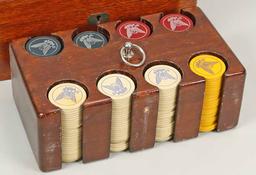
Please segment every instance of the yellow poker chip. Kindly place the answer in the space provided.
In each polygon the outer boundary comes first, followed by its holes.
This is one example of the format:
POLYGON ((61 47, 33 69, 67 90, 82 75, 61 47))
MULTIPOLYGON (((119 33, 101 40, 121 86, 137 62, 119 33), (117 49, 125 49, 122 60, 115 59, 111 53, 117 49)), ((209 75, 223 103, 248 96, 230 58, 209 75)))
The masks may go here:
POLYGON ((210 118, 205 119, 207 120, 201 120, 201 124, 214 124, 216 121, 216 119, 212 117, 210 118))
POLYGON ((111 97, 113 99, 121 99, 128 98, 134 92, 135 88, 135 84, 132 79, 127 76, 120 74, 109 74, 100 79, 97 85, 99 91, 107 96, 111 97))
POLYGON ((215 56, 206 54, 202 54, 193 58, 190 63, 190 67, 192 71, 198 75, 203 77, 207 79, 214 79, 222 77, 226 70, 226 66, 224 62, 219 58, 215 56))
POLYGON ((152 85, 153 85, 159 88, 160 89, 168 89, 177 87, 180 82, 182 77, 181 76, 180 72, 175 68, 168 65, 157 65, 148 69, 145 73, 145 80, 152 85))
POLYGON ((218 105, 220 101, 216 100, 215 101, 213 100, 209 101, 207 101, 204 103, 205 107, 208 106, 217 106, 218 105))
POLYGON ((85 101, 87 97, 87 94, 85 90, 80 86, 76 84, 72 83, 62 83, 53 87, 48 94, 48 98, 52 104, 62 109, 63 110, 75 109, 81 107, 81 106, 85 101))
POLYGON ((215 124, 213 124, 209 126, 200 126, 200 131, 203 132, 209 132, 215 130, 217 126, 216 122, 215 124))

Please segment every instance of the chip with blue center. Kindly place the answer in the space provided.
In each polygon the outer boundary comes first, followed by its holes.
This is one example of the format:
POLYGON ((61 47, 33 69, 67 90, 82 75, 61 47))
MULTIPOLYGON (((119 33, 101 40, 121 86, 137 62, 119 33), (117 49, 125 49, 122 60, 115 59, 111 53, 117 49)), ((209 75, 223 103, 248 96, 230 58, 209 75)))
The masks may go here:
POLYGON ((80 33, 75 36, 73 40, 75 44, 79 46, 80 47, 90 49, 100 48, 104 46, 108 41, 107 37, 103 34, 99 32, 93 31, 86 31, 81 33, 80 33))
POLYGON ((57 38, 53 36, 37 36, 39 37, 34 37, 29 40, 26 44, 26 50, 31 54, 40 57, 48 57, 56 55, 62 50, 62 45, 58 38, 57 38))

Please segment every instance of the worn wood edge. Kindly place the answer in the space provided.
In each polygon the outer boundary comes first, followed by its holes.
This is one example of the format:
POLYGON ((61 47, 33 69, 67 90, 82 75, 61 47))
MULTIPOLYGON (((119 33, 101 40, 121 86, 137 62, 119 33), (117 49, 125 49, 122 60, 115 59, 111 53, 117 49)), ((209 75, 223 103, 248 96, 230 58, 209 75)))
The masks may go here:
POLYGON ((146 95, 144 93, 143 96, 137 96, 135 92, 132 98, 131 121, 130 141, 129 144, 129 150, 130 152, 134 152, 146 149, 153 148, 155 144, 156 127, 158 110, 159 94, 159 92, 155 86, 153 92, 155 93, 150 93, 146 95), (137 107, 137 106, 142 106, 139 111, 137 107), (141 116, 143 116, 142 120, 141 116), (140 104, 142 103, 143 105, 140 104))
POLYGON ((176 108, 175 121, 174 133, 173 140, 175 142, 185 141, 186 140, 198 137, 201 115, 201 110, 193 110, 194 113, 193 116, 187 117, 185 116, 186 112, 191 106, 191 104, 194 105, 193 107, 200 109, 202 109, 204 96, 205 86, 205 81, 198 81, 197 83, 189 84, 185 84, 181 83, 178 90, 177 100, 176 104, 177 104, 176 108), (184 93, 184 91, 190 91, 191 89, 192 88, 196 91, 200 91, 201 96, 196 96, 197 99, 194 99, 187 96, 192 95, 189 93, 184 93), (194 123, 190 125, 194 126, 190 128, 184 128, 186 129, 185 131, 183 127, 184 125, 184 121, 185 123, 190 122, 194 122, 194 123))
POLYGON ((242 107, 243 96, 244 92, 246 77, 246 69, 242 67, 243 71, 234 75, 231 76, 226 74, 224 79, 223 82, 222 88, 223 88, 221 96, 221 103, 219 109, 218 119, 218 123, 216 131, 221 132, 229 130, 235 128, 238 124, 240 116, 240 112, 242 107), (226 114, 227 114, 229 110, 232 112, 236 111, 235 112, 232 117, 225 115, 226 114), (228 108, 228 106, 226 106, 231 104, 234 108, 233 110, 228 108), (227 117, 232 119, 232 121, 228 122, 225 120, 227 117), (239 87, 240 88, 235 88, 235 87, 239 87))
POLYGON ((11 78, 9 56, 9 52, 8 43, 2 43, 4 44, 0 44, 0 81, 3 80, 9 80, 11 78))
POLYGON ((108 101, 107 103, 103 103, 99 105, 89 106, 91 107, 84 108, 83 113, 83 117, 82 122, 83 120, 82 133, 82 157, 83 163, 87 163, 91 162, 108 158, 110 154, 110 148, 111 126, 111 117, 112 105, 112 101, 108 101), (97 130, 97 132, 94 131, 97 130))

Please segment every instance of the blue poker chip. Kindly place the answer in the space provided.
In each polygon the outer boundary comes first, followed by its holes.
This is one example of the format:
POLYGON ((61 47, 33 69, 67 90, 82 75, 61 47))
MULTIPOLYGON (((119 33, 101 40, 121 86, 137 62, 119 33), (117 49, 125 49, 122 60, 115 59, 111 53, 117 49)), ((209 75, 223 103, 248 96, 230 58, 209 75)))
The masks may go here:
POLYGON ((26 44, 26 50, 31 54, 40 57, 48 57, 56 55, 62 50, 62 45, 60 41, 56 37, 52 36, 37 36, 39 37, 34 37, 29 40, 26 44))
POLYGON ((107 37, 101 33, 94 31, 87 31, 80 33, 75 36, 73 40, 75 44, 79 46, 80 47, 90 49, 100 48, 104 46, 108 41, 107 37))

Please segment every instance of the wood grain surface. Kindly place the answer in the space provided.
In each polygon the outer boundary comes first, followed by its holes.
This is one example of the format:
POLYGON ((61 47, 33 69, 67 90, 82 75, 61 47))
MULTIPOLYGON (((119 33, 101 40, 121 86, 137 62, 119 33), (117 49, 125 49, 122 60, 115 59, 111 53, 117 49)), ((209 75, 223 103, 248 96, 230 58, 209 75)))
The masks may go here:
POLYGON ((144 80, 143 73, 148 66, 154 64, 166 64, 173 65, 181 71, 183 77, 179 87, 177 100, 176 121, 174 135, 175 142, 193 138, 198 136, 200 119, 204 94, 205 80, 192 72, 188 65, 191 58, 199 53, 208 53, 217 55, 225 61, 228 67, 223 83, 222 100, 217 131, 226 130, 236 126, 238 120, 246 71, 237 58, 204 14, 199 8, 187 8, 181 12, 193 18, 195 25, 192 30, 181 33, 170 32, 163 28, 159 23, 162 13, 141 17, 152 25, 153 32, 150 37, 134 42, 140 46, 146 51, 147 57, 146 63, 141 67, 135 68, 125 65, 120 58, 119 52, 126 41, 117 34, 116 27, 118 21, 98 25, 108 31, 110 37, 109 42, 105 47, 91 50, 79 48, 72 41, 73 34, 77 29, 53 33, 61 38, 65 46, 61 53, 55 56, 42 59, 31 55, 23 48, 29 38, 23 38, 12 42, 10 47, 14 94, 17 105, 23 119, 32 146, 40 166, 43 171, 55 170, 61 168, 60 147, 60 132, 57 128, 61 128, 60 117, 60 110, 51 104, 47 98, 47 93, 54 83, 64 81, 74 81, 86 86, 89 96, 84 105, 83 122, 83 162, 89 162, 109 157, 109 152, 111 116, 111 99, 101 94, 96 87, 97 81, 103 74, 114 72, 122 72, 134 79, 137 86, 132 98, 130 144, 130 151, 136 151, 153 147, 155 140, 155 130, 158 100, 158 89, 150 85, 144 80), (51 150, 52 154, 48 153, 50 145, 54 145, 51 150), (31 133, 34 129, 38 131, 31 133))

